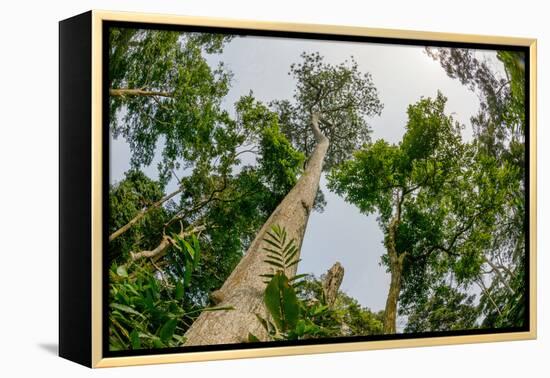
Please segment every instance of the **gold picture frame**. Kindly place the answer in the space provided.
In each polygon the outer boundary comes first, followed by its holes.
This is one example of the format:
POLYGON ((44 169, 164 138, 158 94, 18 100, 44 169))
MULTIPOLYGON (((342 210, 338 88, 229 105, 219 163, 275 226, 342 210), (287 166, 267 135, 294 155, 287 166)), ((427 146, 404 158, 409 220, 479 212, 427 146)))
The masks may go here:
POLYGON ((537 333, 536 257, 537 229, 536 219, 537 201, 537 137, 536 132, 537 118, 537 43, 536 39, 371 28, 365 27, 267 22, 153 14, 117 12, 94 10, 60 23, 60 183, 61 187, 60 202, 60 356, 94 368, 167 363, 353 351, 536 339, 537 333), (526 47, 529 55, 529 110, 529 149, 526 153, 529 158, 529 228, 528 232, 529 280, 529 326, 527 331, 387 340, 363 341, 308 345, 278 346, 261 348, 183 352, 112 357, 105 357, 103 351, 104 262, 103 257, 104 236, 103 199, 105 187, 104 166, 104 119, 103 56, 105 39, 103 23, 113 21, 162 25, 176 25, 298 33, 311 33, 338 36, 351 36, 381 38, 389 40, 408 40, 449 43, 479 44, 526 47), (81 199, 88 196, 83 204, 84 214, 73 214, 68 207, 69 201, 81 199), (70 154, 89 154, 88 166, 76 166, 70 161, 70 154), (69 234, 86 235, 86 249, 80 256, 81 249, 77 249, 69 234), (78 169, 82 170, 81 188, 71 186, 69 177, 78 169), (81 131, 69 130, 69 123, 74 126, 77 121, 89 122, 89 127, 80 125, 81 131), (75 150, 68 146, 77 140, 89 147, 84 150, 75 150), (69 66, 72 60, 75 64, 86 63, 83 71, 77 72, 69 66), (67 93, 77 84, 85 97, 67 93), (83 344, 89 344, 77 351, 78 339, 83 344), (72 221, 80 216, 87 219, 80 223, 72 221), (87 314, 82 320, 73 320, 83 313, 87 314), (74 299, 78 295, 83 297, 78 300, 74 299), (75 114, 74 109, 82 110, 75 114))

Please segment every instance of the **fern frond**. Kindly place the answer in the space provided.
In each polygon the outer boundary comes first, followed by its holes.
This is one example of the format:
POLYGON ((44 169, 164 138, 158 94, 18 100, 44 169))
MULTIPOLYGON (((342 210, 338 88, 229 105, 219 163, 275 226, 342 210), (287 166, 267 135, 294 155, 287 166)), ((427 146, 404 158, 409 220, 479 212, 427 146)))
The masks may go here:
POLYGON ((294 239, 288 240, 288 235, 285 229, 277 225, 273 225, 270 230, 266 232, 266 237, 263 239, 268 245, 263 248, 266 252, 266 259, 263 261, 276 268, 279 270, 285 271, 289 268, 295 265, 300 261, 297 257, 299 250, 294 239))
POLYGON ((264 262, 282 269, 283 270, 287 269, 285 268, 287 267, 283 264, 277 261, 268 259, 265 259, 264 262))

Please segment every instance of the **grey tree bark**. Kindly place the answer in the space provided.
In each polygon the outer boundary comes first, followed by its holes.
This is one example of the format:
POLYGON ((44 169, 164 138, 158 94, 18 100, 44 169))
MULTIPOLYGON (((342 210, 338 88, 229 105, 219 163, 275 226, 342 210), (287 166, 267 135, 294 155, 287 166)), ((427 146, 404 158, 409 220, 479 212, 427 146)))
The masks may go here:
MULTIPOLYGON (((203 312, 194 322, 185 335, 187 340, 184 346, 239 343, 245 341, 250 332, 262 341, 267 340, 267 334, 254 314, 258 314, 265 318, 268 317, 263 301, 263 294, 266 286, 260 274, 272 272, 273 268, 265 262, 264 239, 267 233, 275 223, 285 228, 289 239, 295 239, 296 247, 300 250, 310 213, 317 193, 324 160, 329 146, 329 139, 322 134, 319 128, 319 113, 314 113, 311 118, 311 127, 316 140, 316 146, 310 157, 306 168, 294 187, 280 203, 262 227, 249 247, 244 256, 220 289, 212 295, 219 306, 232 306, 234 310, 203 312)), ((295 276, 297 267, 295 264, 286 274, 290 277, 295 276)))

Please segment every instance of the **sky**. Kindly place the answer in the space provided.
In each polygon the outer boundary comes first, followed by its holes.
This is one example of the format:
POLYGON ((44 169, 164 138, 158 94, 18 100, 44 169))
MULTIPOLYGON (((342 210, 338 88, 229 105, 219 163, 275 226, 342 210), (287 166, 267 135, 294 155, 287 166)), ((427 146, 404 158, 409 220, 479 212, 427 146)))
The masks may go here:
MULTIPOLYGON (((210 65, 215 66, 220 60, 233 74, 231 88, 223 103, 224 108, 232 111, 234 102, 252 90, 256 99, 266 102, 277 99, 292 99, 295 83, 288 73, 291 64, 300 61, 301 52, 319 52, 328 63, 338 64, 351 56, 358 62, 359 71, 370 73, 384 107, 381 116, 366 119, 372 129, 371 140, 384 139, 391 143, 399 143, 405 131, 407 106, 416 102, 422 97, 435 97, 439 89, 448 99, 446 111, 464 126, 463 136, 466 141, 473 136, 469 118, 477 112, 479 105, 479 98, 456 80, 448 78, 438 63, 426 55, 423 47, 369 43, 322 41, 298 39, 247 36, 233 39, 225 48, 222 54, 206 57, 210 65)), ((337 260, 344 267, 345 273, 341 288, 345 292, 373 311, 384 310, 390 279, 385 267, 379 263, 384 252, 383 235, 374 215, 362 215, 354 205, 349 204, 326 188, 326 181, 323 175, 320 185, 327 202, 323 213, 313 212, 310 217, 302 247, 299 273, 324 274, 337 260)), ((110 183, 120 181, 129 167, 130 149, 122 137, 115 140, 111 136, 111 148, 110 183)), ((496 71, 504 72, 493 51, 477 51, 478 55, 488 60, 496 71)), ((144 171, 150 178, 157 178, 156 165, 160 159, 156 158, 144 171)), ((175 189, 176 183, 171 181, 166 192, 175 189)))

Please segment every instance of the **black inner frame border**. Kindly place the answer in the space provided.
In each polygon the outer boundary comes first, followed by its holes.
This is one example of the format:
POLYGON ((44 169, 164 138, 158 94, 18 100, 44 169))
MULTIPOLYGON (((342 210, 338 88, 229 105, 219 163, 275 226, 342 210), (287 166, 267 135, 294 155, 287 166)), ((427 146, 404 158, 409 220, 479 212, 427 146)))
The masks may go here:
POLYGON ((110 21, 103 20, 102 25, 102 141, 103 148, 102 161, 102 207, 103 213, 102 226, 103 230, 102 251, 102 306, 101 311, 102 321, 102 357, 118 357, 196 352, 269 348, 273 347, 349 343, 372 341, 422 339, 436 337, 496 334, 519 332, 530 332, 530 322, 530 233, 530 134, 531 124, 530 117, 531 59, 529 46, 437 41, 426 39, 413 39, 330 34, 320 33, 279 31, 238 28, 187 25, 176 25, 140 22, 110 21), (459 48, 486 50, 502 50, 523 52, 525 57, 525 163, 524 171, 525 177, 525 220, 524 224, 525 246, 525 300, 524 323, 523 327, 490 328, 466 330, 399 334, 324 338, 290 341, 276 341, 199 346, 113 351, 109 350, 108 334, 109 282, 108 277, 110 262, 105 251, 108 251, 108 228, 109 210, 108 201, 110 169, 109 96, 109 29, 115 27, 124 28, 229 34, 240 36, 246 36, 350 42, 355 42, 426 47, 424 46, 459 48))

